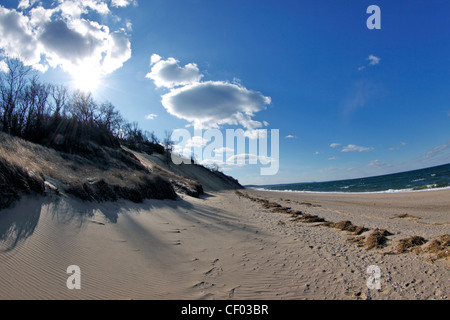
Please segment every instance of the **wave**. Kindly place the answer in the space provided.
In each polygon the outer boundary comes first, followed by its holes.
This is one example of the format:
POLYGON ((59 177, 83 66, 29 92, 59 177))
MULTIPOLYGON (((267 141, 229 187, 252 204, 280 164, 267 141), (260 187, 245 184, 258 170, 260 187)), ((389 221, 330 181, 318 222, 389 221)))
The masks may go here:
POLYGON ((286 184, 259 186, 252 186, 262 190, 288 192, 315 193, 343 193, 347 194, 351 193, 355 194, 364 193, 389 193, 412 192, 420 192, 424 191, 450 189, 450 164, 445 165, 406 172, 363 178, 352 179, 336 181, 314 182, 308 183, 286 184))

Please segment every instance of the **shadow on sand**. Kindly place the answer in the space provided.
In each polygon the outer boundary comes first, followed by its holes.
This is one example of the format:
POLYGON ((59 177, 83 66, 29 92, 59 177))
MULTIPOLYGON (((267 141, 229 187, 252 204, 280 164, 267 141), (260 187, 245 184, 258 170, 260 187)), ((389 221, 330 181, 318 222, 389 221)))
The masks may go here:
MULTIPOLYGON (((68 197, 58 197, 26 196, 8 208, 0 211, 0 253, 10 251, 17 247, 18 244, 31 236, 35 231, 42 214, 50 214, 52 219, 61 224, 73 224, 77 225, 81 228, 85 223, 90 221, 97 214, 103 215, 105 219, 108 223, 117 223, 120 214, 133 211, 138 212, 143 211, 150 211, 158 208, 170 206, 174 209, 181 207, 188 210, 193 208, 192 204, 185 200, 179 197, 175 200, 146 200, 141 203, 135 203, 125 200, 120 200, 116 202, 92 202, 82 201, 68 197)), ((204 195, 203 198, 211 197, 214 195, 204 195)))

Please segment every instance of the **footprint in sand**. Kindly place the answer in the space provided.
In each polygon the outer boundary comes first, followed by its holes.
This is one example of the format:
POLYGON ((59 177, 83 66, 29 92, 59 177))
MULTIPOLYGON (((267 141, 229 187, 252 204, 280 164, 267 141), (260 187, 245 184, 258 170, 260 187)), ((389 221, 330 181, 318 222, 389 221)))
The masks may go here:
POLYGON ((187 230, 186 228, 180 229, 176 228, 178 229, 175 229, 167 231, 169 233, 173 233, 180 234, 182 231, 186 231, 187 230))
POLYGON ((213 266, 211 269, 204 273, 205 276, 218 276, 222 274, 223 273, 223 269, 221 265, 217 266, 215 265, 220 261, 217 257, 212 263, 212 267, 213 266))
POLYGON ((209 276, 217 276, 222 274, 223 272, 223 271, 222 267, 218 266, 220 267, 214 267, 209 270, 208 271, 204 273, 204 275, 209 276))
POLYGON ((90 222, 97 225, 101 225, 103 226, 106 224, 95 220, 91 220, 90 222))
POLYGON ((240 286, 233 288, 228 292, 228 296, 230 299, 234 298, 236 289, 240 288, 238 287, 240 286))
POLYGON ((192 288, 196 288, 207 289, 215 286, 216 285, 208 282, 202 281, 192 286, 192 288))

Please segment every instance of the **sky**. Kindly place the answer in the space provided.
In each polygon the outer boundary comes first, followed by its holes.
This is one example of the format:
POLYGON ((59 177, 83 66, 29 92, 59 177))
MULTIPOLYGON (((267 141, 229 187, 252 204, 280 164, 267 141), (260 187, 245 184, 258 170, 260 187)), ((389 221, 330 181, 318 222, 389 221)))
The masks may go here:
MULTIPOLYGON (((166 131, 188 130, 192 136, 185 146, 209 146, 203 133, 213 129, 225 134, 227 129, 243 129, 248 141, 267 137, 268 153, 236 150, 231 159, 255 159, 257 164, 229 162, 230 154, 224 153, 219 165, 224 172, 236 178, 243 184, 261 185, 346 179, 406 171, 450 162, 450 26, 448 22, 449 2, 445 0, 416 1, 352 0, 256 0, 84 0, 20 1, 0 0, 0 72, 6 72, 4 57, 17 58, 36 69, 43 81, 63 84, 74 90, 90 90, 98 102, 108 101, 114 104, 129 122, 136 121, 143 130, 153 131, 162 139, 166 131), (262 175, 261 167, 277 166, 276 174, 262 175), (376 17, 381 29, 369 29, 366 22, 376 17), (379 6, 379 17, 367 10, 370 5, 379 6), (272 153, 272 143, 278 143, 280 154, 272 153), (277 140, 271 130, 280 130, 277 140)), ((215 155, 227 149, 224 141, 222 150, 216 149, 215 155)))

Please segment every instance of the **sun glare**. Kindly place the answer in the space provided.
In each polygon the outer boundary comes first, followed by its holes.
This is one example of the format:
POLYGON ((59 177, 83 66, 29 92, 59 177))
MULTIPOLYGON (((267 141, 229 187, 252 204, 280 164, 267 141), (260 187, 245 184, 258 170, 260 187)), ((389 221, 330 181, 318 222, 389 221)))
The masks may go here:
POLYGON ((78 89, 82 91, 89 92, 93 92, 97 89, 100 84, 100 77, 99 73, 95 72, 95 71, 83 69, 78 70, 72 74, 74 83, 74 86, 78 89))

